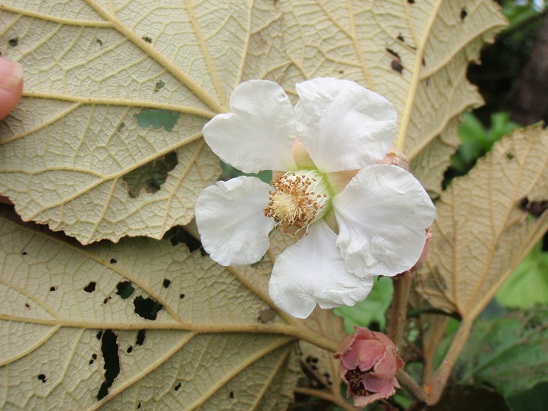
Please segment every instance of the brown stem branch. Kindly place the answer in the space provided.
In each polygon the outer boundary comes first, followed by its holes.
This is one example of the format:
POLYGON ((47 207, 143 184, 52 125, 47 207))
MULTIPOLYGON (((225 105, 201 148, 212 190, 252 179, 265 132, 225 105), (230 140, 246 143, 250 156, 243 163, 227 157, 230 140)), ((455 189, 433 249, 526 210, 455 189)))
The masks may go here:
POLYGON ((402 369, 397 372, 396 377, 400 385, 412 394, 415 399, 422 402, 425 402, 427 398, 426 394, 422 387, 408 374, 402 369))
POLYGON ((427 389, 428 394, 427 403, 430 405, 436 404, 440 399, 451 372, 470 334, 473 323, 473 319, 464 317, 459 327, 451 344, 450 348, 427 389))
POLYGON ((403 338, 404 329, 407 319, 406 314, 412 277, 409 272, 406 272, 393 278, 393 284, 394 288, 392 305, 391 305, 389 317, 387 334, 398 348, 403 338))

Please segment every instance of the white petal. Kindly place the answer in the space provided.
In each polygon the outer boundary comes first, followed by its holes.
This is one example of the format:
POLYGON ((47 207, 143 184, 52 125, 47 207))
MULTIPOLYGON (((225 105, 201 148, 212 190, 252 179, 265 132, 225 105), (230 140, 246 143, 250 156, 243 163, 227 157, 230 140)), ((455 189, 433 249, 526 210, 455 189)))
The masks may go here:
POLYGON ((391 104, 383 97, 350 81, 331 78, 319 78, 295 85, 300 98, 295 108, 298 120, 297 125, 299 136, 319 170, 323 172, 329 172, 360 169, 383 159, 395 137, 397 122, 397 113, 391 104))
POLYGON ((264 209, 268 206, 270 186, 257 178, 251 177, 238 177, 225 182, 217 182, 217 185, 207 187, 200 195, 196 203, 195 209, 196 221, 201 237, 202 244, 213 260, 224 266, 252 264, 259 261, 269 247, 268 235, 275 225, 274 220, 264 216, 264 209))
POLYGON ((339 250, 335 244, 336 235, 327 225, 324 221, 320 221, 310 226, 308 234, 300 239, 296 244, 289 247, 278 256, 275 263, 269 285, 269 294, 274 303, 288 313, 299 318, 307 318, 318 303, 322 308, 330 308, 343 305, 351 306, 360 301, 364 300, 369 293, 373 284, 373 277, 360 278, 348 272, 339 250))
POLYGON ((296 135, 295 122, 295 114, 289 98, 281 87, 275 83, 263 80, 252 80, 240 84, 235 89, 231 97, 230 106, 230 113, 217 115, 203 127, 204 138, 213 151, 224 161, 245 172, 258 172, 262 170, 292 170, 296 167, 290 151, 296 135))
POLYGON ((337 243, 346 262, 347 268, 357 275, 380 275, 393 276, 409 269, 416 263, 421 255, 425 242, 425 229, 431 225, 436 213, 434 205, 417 179, 401 168, 389 165, 374 165, 365 168, 358 173, 341 193, 333 198, 333 205, 339 228, 337 243))

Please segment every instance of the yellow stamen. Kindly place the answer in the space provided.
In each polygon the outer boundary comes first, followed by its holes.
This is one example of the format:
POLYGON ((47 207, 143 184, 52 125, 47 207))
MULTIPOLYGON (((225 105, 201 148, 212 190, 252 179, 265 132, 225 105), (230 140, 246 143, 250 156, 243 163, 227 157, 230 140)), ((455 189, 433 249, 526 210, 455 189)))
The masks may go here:
POLYGON ((274 190, 270 192, 270 201, 268 206, 264 211, 265 216, 273 218, 276 222, 276 226, 281 226, 285 229, 294 228, 298 230, 307 227, 314 222, 322 218, 326 214, 331 197, 330 192, 323 176, 317 172, 312 170, 306 170, 302 171, 290 172, 283 175, 277 175, 271 183, 274 190))

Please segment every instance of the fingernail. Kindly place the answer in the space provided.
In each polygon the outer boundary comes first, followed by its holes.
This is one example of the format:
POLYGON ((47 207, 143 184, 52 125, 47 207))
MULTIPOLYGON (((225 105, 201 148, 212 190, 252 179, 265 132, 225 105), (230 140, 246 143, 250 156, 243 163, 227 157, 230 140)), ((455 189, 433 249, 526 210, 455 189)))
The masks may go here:
POLYGON ((0 87, 9 90, 15 90, 19 85, 22 79, 23 74, 23 70, 21 65, 17 62, 7 59, 3 57, 0 57, 0 87))

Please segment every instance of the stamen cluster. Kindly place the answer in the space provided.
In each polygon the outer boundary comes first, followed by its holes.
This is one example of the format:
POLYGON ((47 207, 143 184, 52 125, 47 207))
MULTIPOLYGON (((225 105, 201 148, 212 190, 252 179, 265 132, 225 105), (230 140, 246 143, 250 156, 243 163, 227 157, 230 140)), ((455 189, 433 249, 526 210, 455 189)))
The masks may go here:
POLYGON ((269 205, 264 211, 265 216, 273 218, 276 222, 276 226, 281 226, 286 229, 292 227, 299 229, 305 228, 325 215, 326 210, 330 197, 323 177, 315 171, 310 170, 308 171, 298 171, 276 176, 270 185, 275 189, 269 192, 269 205))

